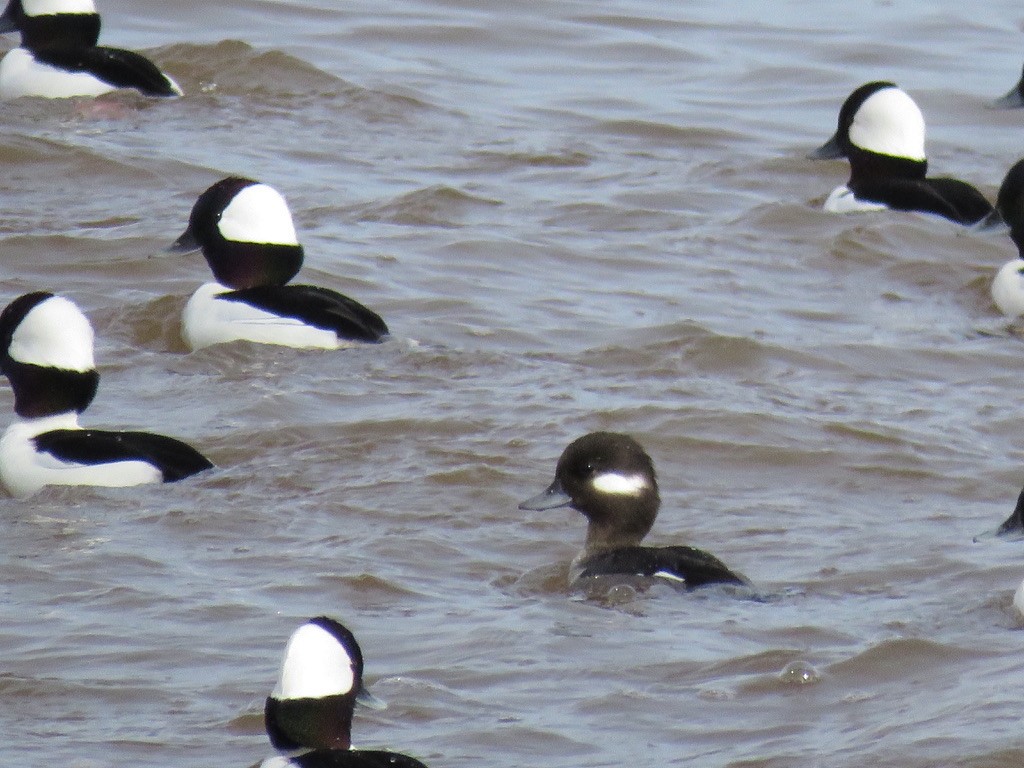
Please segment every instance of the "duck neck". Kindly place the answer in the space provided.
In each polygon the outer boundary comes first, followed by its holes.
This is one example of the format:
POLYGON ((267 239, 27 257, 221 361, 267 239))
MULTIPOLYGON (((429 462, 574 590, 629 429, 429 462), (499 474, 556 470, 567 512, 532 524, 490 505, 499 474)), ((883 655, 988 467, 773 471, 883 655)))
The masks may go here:
POLYGON ((287 284, 299 271, 303 262, 303 248, 298 245, 286 245, 237 242, 222 240, 216 249, 203 250, 216 281, 237 291, 262 286, 279 286, 287 284))
POLYGON ((851 183, 877 178, 892 179, 905 179, 912 180, 925 178, 927 173, 927 160, 916 160, 877 153, 861 149, 852 145, 849 152, 849 159, 851 167, 851 183))
POLYGON ((25 16, 21 24, 21 46, 32 50, 90 48, 97 45, 101 26, 100 16, 95 13, 65 14, 44 15, 35 17, 25 16))
POLYGON ((351 723, 355 700, 353 692, 316 698, 280 699, 272 697, 267 699, 265 709, 265 726, 272 745, 279 750, 315 749, 346 750, 351 749, 351 723))
POLYGON ((608 525, 592 522, 588 527, 583 553, 580 555, 584 557, 603 552, 629 546, 639 545, 647 531, 639 532, 626 532, 608 525))
POLYGON ((81 372, 27 364, 8 359, 4 371, 10 381, 15 397, 15 413, 24 418, 36 418, 71 413, 81 413, 93 400, 97 391, 99 376, 96 370, 81 372))

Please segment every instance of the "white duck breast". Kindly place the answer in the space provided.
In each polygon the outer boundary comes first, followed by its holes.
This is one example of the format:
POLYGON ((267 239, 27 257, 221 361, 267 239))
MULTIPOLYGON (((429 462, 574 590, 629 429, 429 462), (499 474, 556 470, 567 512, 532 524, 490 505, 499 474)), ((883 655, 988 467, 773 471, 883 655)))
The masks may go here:
POLYGON ((140 459, 88 465, 63 461, 48 453, 37 451, 34 440, 38 435, 55 430, 80 430, 75 413, 70 413, 18 422, 8 428, 0 440, 0 480, 12 495, 19 497, 29 496, 47 486, 56 485, 77 486, 122 487, 161 482, 162 474, 157 467, 140 459))
POLYGON ((287 643, 278 682, 271 696, 277 699, 321 698, 350 692, 355 684, 353 661, 344 647, 334 635, 316 624, 308 623, 296 629, 287 643))
POLYGON ((920 161, 925 160, 925 123, 923 115, 911 97, 898 88, 884 88, 869 96, 856 112, 849 130, 850 142, 859 148, 880 154, 920 161))
POLYGON ((882 203, 858 199, 853 191, 844 185, 833 190, 825 201, 823 209, 828 212, 842 214, 868 212, 886 210, 887 206, 882 203))
POLYGON ((1024 315, 1024 260, 1017 258, 1005 264, 1001 267, 992 283, 991 292, 993 300, 1000 311, 1009 318, 1014 318, 1024 315))
POLYGON ((297 234, 286 202, 283 196, 271 187, 264 184, 253 184, 239 191, 225 208, 217 225, 222 236, 229 241, 284 245, 298 245, 297 234))
POLYGON ((207 283, 200 287, 189 300, 183 312, 183 334, 186 342, 192 350, 234 341, 245 341, 302 348, 336 349, 354 345, 340 341, 336 332, 309 325, 295 318, 281 316, 252 306, 241 301, 218 299, 217 296, 232 291, 217 283, 207 283))

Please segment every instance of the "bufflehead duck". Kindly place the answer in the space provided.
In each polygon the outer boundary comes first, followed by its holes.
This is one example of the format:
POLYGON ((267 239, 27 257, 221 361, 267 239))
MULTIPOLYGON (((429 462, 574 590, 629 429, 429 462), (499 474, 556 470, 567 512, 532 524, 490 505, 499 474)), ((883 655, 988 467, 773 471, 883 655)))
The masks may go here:
POLYGON ((145 483, 176 481, 213 466, 210 462, 191 447, 173 438, 142 432, 114 432, 80 428, 77 417, 95 397, 99 378, 93 361, 93 327, 72 301, 46 292, 34 292, 15 299, 0 314, 0 370, 9 380, 15 396, 15 412, 20 418, 0 437, 0 480, 14 496, 27 496, 48 485, 82 485, 124 487, 145 483))
POLYGON ((977 189, 963 181, 949 178, 926 178, 927 162, 925 152, 925 123, 922 113, 910 96, 890 82, 870 82, 856 89, 846 100, 840 109, 837 132, 810 156, 814 158, 848 158, 851 169, 850 181, 832 191, 823 206, 828 212, 843 213, 889 209, 933 213, 961 224, 975 224, 991 214, 992 206, 977 189))
POLYGON ((384 751, 353 749, 351 743, 351 722, 357 697, 362 689, 363 660, 361 650, 353 634, 341 623, 324 615, 307 621, 292 634, 285 648, 279 679, 265 706, 265 726, 272 745, 290 756, 264 761, 263 768, 274 766, 299 766, 306 768, 426 768, 421 762, 405 755, 384 751))
POLYGON ((36 96, 54 98, 98 96, 122 88, 133 88, 148 96, 182 96, 181 88, 148 59, 131 51, 97 45, 101 22, 92 0, 11 0, 0 18, 0 32, 21 32, 21 46, 9 52, 0 62, 0 97, 36 96))
POLYGON ((653 461, 636 440, 623 434, 596 431, 577 439, 565 448, 558 461, 554 480, 544 492, 518 505, 522 510, 544 510, 571 505, 589 520, 584 550, 573 560, 570 576, 572 582, 591 576, 622 575, 661 577, 693 588, 713 583, 746 585, 746 581, 709 553, 689 546, 645 547, 639 544, 653 526, 660 504, 660 500, 653 461))
POLYGON ((1024 107, 1024 70, 1016 85, 1007 93, 995 101, 994 106, 1002 108, 1017 108, 1024 107))
POLYGON ((1009 170, 1000 187, 993 218, 1000 219, 1008 225, 1011 238, 1018 250, 1018 256, 1002 266, 993 281, 991 288, 992 297, 999 310, 1009 318, 1016 318, 1024 314, 1024 158, 1009 170))
POLYGON ((306 285, 285 285, 298 273, 303 261, 303 248, 299 243, 285 198, 269 185, 238 177, 230 177, 217 182, 200 195, 191 212, 188 227, 171 248, 182 253, 201 249, 217 281, 202 285, 187 303, 183 315, 183 336, 193 350, 220 343, 239 340, 296 347, 334 349, 360 342, 379 343, 390 333, 381 317, 357 302, 330 289, 306 285))

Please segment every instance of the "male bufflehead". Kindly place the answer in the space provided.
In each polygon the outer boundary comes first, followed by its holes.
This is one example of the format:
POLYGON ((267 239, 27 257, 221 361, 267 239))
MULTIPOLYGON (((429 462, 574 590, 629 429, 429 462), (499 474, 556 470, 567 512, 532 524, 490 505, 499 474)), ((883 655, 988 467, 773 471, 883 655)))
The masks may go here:
POLYGON ((335 349, 359 342, 380 343, 388 334, 388 327, 378 315, 357 302, 330 289, 306 285, 285 285, 301 269, 303 254, 285 198, 272 187, 246 178, 230 177, 217 182, 200 195, 191 212, 188 227, 171 248, 182 253, 201 249, 217 281, 202 285, 190 299, 183 313, 183 336, 193 350, 220 343, 240 340, 297 347, 335 349))
POLYGON ((1000 219, 1008 225, 1010 236, 1018 250, 1018 256, 1002 266, 993 281, 991 288, 992 298, 1001 312, 1008 317, 1016 318, 1024 314, 1024 158, 1009 170, 1002 183, 997 198, 995 212, 991 218, 1000 219))
POLYGON ((54 98, 98 96, 122 88, 133 88, 148 96, 182 96, 181 88, 149 60, 133 51, 97 46, 101 22, 92 0, 11 0, 0 18, 0 32, 21 32, 21 46, 9 52, 0 62, 0 97, 36 96, 54 98))
POLYGON ((73 301, 44 292, 35 292, 18 297, 0 313, 0 370, 9 380, 15 396, 15 412, 21 419, 10 426, 0 439, 0 480, 14 496, 27 496, 48 485, 82 485, 124 487, 145 483, 176 481, 213 466, 210 462, 191 447, 173 438, 142 432, 118 432, 84 429, 78 425, 78 416, 94 399, 99 379, 93 360, 93 329, 73 301))
POLYGON ((974 224, 991 214, 992 206, 977 189, 963 181, 949 178, 926 178, 927 162, 925 152, 925 123, 921 111, 908 95, 891 82, 872 82, 861 86, 848 97, 840 109, 837 132, 810 156, 814 158, 848 158, 852 174, 848 183, 835 189, 826 200, 824 207, 828 212, 843 213, 889 209, 933 213, 961 224, 974 224))
POLYGON ((287 758, 274 758, 263 763, 264 768, 275 766, 299 766, 306 768, 426 768, 421 762, 405 755, 384 751, 351 749, 351 723, 357 696, 362 689, 363 660, 361 650, 352 633, 338 621, 322 616, 307 621, 292 634, 285 648, 279 679, 265 705, 265 727, 275 749, 290 753, 287 758))
POLYGON ((1017 108, 1024 107, 1024 70, 1021 77, 1013 88, 1003 96, 996 100, 994 106, 1002 108, 1017 108))
POLYGON ((628 575, 661 577, 693 588, 712 583, 747 584, 745 579, 737 575, 711 554, 689 546, 645 547, 639 544, 653 525, 661 502, 652 459, 634 439, 624 434, 595 432, 577 439, 566 447, 558 461, 554 480, 544 492, 518 505, 523 510, 545 510, 569 505, 586 516, 589 522, 584 550, 573 560, 570 576, 572 582, 591 576, 628 575))

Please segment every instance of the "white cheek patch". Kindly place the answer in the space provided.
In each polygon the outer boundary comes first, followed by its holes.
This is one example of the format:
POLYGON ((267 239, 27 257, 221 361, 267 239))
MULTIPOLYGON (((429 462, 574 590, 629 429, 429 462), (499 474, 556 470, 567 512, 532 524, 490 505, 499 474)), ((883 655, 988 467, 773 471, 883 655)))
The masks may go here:
POLYGON ((613 472, 607 472, 595 476, 590 483, 599 492, 619 495, 638 496, 649 487, 649 482, 643 474, 635 474, 625 475, 613 472))
POLYGON ((18 362, 86 373, 94 369, 93 344, 93 331, 88 320, 72 301, 55 295, 32 308, 14 331, 9 349, 10 357, 18 362))
POLYGON ((849 138, 855 146, 877 153, 919 161, 925 161, 925 123, 922 113, 910 96, 897 88, 886 88, 871 95, 857 111, 849 130, 849 138))
POLYGON ((95 13, 96 9, 92 0, 23 0, 22 5, 27 16, 34 16, 50 15, 62 13, 95 13))
POLYGON ((222 235, 229 241, 285 245, 297 245, 298 241, 291 215, 284 197, 274 189, 264 184, 255 184, 244 188, 236 195, 222 213, 218 227, 222 235))
POLYGON ((355 684, 352 660, 338 639, 318 625, 307 623, 295 631, 290 638, 286 647, 279 680, 272 694, 277 699, 316 698, 350 692, 355 684))

